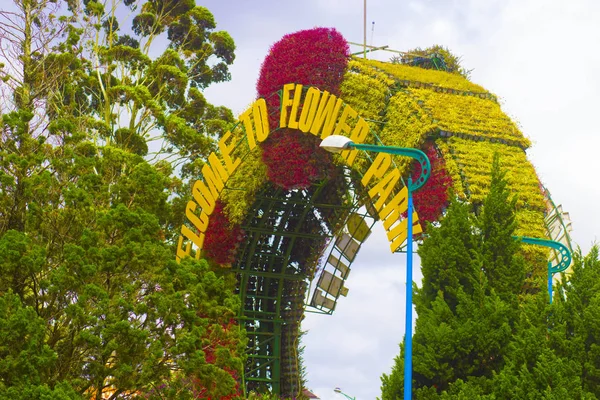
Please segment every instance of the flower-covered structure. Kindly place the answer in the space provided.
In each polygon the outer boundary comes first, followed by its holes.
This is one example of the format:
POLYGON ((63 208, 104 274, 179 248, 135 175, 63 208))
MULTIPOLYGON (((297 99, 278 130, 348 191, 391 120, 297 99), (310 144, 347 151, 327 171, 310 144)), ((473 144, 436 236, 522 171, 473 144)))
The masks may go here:
MULTIPOLYGON (((423 149, 431 162, 431 175, 426 185, 413 196, 420 225, 414 225, 417 232, 439 219, 452 195, 479 206, 490 185, 489 171, 493 155, 498 152, 510 187, 518 196, 519 236, 548 237, 545 217, 547 202, 536 174, 525 152, 531 143, 502 111, 495 96, 458 74, 406 65, 351 58, 347 42, 335 29, 317 28, 287 35, 273 45, 262 66, 257 86, 258 99, 240 118, 240 123, 219 142, 220 153, 212 157, 192 190, 194 197, 185 208, 189 223, 183 226, 177 257, 190 254, 193 242, 197 257, 202 256, 236 273, 242 306, 238 319, 245 325, 249 341, 244 381, 247 390, 270 391, 292 397, 302 390, 302 372, 298 354, 301 321, 306 305, 319 312, 332 313, 339 297, 347 294, 344 284, 361 244, 365 241, 374 222, 382 220, 393 251, 401 248, 405 240, 404 178, 421 174, 419 167, 403 156, 374 157, 365 153, 347 152, 335 157, 318 147, 323 138, 333 133, 350 136, 356 142, 423 149)), ((533 275, 544 276, 547 255, 543 249, 525 246, 525 254, 539 267, 533 275)))
MULTIPOLYGON (((342 86, 342 97, 363 115, 371 115, 373 119, 371 126, 384 144, 425 149, 433 163, 435 172, 422 191, 415 194, 415 206, 422 220, 432 221, 438 218, 448 199, 440 188, 445 187, 458 196, 476 205, 480 204, 485 196, 490 183, 489 170, 494 153, 499 153, 502 166, 507 172, 507 179, 511 190, 518 195, 518 232, 520 236, 547 237, 544 217, 546 206, 542 188, 534 168, 527 158, 525 151, 531 144, 512 120, 503 113, 495 96, 460 75, 405 65, 354 59, 349 62, 348 72, 342 86), (434 202, 428 192, 433 193, 434 202), (451 182, 449 186, 447 176, 451 182)), ((531 259, 545 259, 544 249, 528 247, 526 251, 531 259)), ((405 173, 409 173, 410 167, 407 163, 405 173)))

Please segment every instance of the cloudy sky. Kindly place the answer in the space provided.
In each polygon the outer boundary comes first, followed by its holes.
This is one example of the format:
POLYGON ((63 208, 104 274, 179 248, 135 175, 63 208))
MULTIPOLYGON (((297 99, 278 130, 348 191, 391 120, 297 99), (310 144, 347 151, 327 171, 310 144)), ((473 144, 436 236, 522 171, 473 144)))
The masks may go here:
MULTIPOLYGON (((441 44, 462 56, 463 66, 472 70, 472 80, 498 95, 506 112, 521 125, 523 131, 534 143, 528 154, 545 186, 550 190, 554 200, 570 212, 574 228, 572 238, 585 252, 600 235, 600 223, 598 174, 600 170, 600 131, 594 117, 600 115, 600 3, 596 0, 415 0, 367 0, 368 43, 398 50, 441 44), (376 28, 371 34, 373 20, 376 28)), ((358 256, 348 280, 349 296, 341 299, 333 316, 308 315, 303 324, 308 333, 304 341, 309 386, 324 400, 343 399, 332 389, 338 385, 346 393, 359 399, 375 399, 380 393, 380 375, 390 370, 404 331, 405 255, 392 255, 380 229, 373 234, 358 256)), ((211 0, 200 2, 214 13, 219 29, 227 30, 234 38, 238 49, 231 82, 214 86, 207 91, 207 97, 214 103, 227 105, 239 113, 256 98, 255 86, 260 65, 271 45, 287 33, 318 26, 335 27, 350 41, 361 42, 363 37, 363 0, 304 0, 295 2, 283 0, 211 0)), ((390 53, 381 52, 370 57, 384 60, 389 59, 390 53)))

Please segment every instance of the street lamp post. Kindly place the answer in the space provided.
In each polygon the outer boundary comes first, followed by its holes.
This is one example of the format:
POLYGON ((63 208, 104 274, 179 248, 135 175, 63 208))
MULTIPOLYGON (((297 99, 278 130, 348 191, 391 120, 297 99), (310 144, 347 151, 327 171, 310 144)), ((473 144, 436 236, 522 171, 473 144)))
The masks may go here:
POLYGON ((336 153, 346 150, 352 149, 376 152, 385 153, 410 157, 417 160, 420 164, 421 168, 421 174, 415 183, 409 176, 407 187, 408 206, 407 213, 407 262, 405 314, 405 344, 404 367, 404 400, 411 400, 412 388, 412 316, 413 248, 412 244, 413 236, 413 205, 412 192, 423 186, 429 177, 431 169, 430 162, 425 153, 417 149, 388 146, 384 146, 361 144, 355 144, 349 138, 339 135, 331 135, 323 140, 319 146, 328 151, 336 153))
POLYGON ((355 397, 351 397, 348 395, 342 392, 340 388, 336 387, 334 390, 335 393, 337 393, 341 394, 347 398, 347 399, 352 400, 356 400, 356 398, 355 397))
POLYGON ((549 303, 552 304, 553 292, 553 274, 567 270, 571 263, 572 259, 571 253, 567 247, 561 243, 556 241, 538 238, 518 236, 512 237, 527 244, 537 245, 553 249, 556 253, 557 257, 557 264, 553 266, 551 261, 548 262, 548 277, 547 286, 549 297, 549 303))

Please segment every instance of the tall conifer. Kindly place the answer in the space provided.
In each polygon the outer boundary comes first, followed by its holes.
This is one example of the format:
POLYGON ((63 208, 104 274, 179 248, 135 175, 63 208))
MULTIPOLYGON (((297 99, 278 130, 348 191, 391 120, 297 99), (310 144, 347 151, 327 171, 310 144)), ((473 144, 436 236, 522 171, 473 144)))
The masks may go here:
POLYGON ((594 245, 587 256, 582 256, 580 252, 575 253, 571 275, 559 284, 553 301, 550 336, 553 347, 559 357, 571 359, 577 363, 582 389, 588 392, 600 397, 600 262, 598 245, 594 245))
POLYGON ((478 261, 488 280, 490 289, 495 291, 503 300, 510 301, 514 307, 516 303, 516 297, 523 288, 524 272, 524 261, 518 250, 521 244, 513 237, 516 227, 515 211, 517 198, 508 191, 505 174, 501 169, 499 155, 495 154, 492 165, 490 190, 477 217, 476 226, 478 230, 478 261))
MULTIPOLYGON (((416 290, 415 301, 418 316, 413 343, 413 385, 416 398, 436 398, 448 390, 457 382, 477 382, 477 388, 468 387, 472 393, 478 392, 504 364, 507 346, 513 333, 513 321, 517 306, 516 297, 523 284, 523 263, 518 254, 519 245, 512 237, 514 230, 514 203, 508 191, 497 157, 492 167, 490 192, 478 216, 469 213, 469 205, 453 201, 439 227, 430 227, 430 235, 419 249, 423 274, 423 287, 416 290)), ((403 363, 402 356, 397 357, 391 375, 382 377, 382 399, 394 399, 402 396, 403 363)))

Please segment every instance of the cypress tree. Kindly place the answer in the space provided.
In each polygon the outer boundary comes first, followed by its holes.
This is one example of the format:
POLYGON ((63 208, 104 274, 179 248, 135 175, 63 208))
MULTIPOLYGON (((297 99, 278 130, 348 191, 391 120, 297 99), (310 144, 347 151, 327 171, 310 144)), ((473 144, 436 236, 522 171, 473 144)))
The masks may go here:
POLYGON ((515 212, 516 208, 516 196, 512 196, 508 190, 505 174, 501 169, 499 157, 497 153, 493 160, 491 174, 491 183, 489 192, 484 201, 483 206, 477 218, 476 226, 478 230, 478 261, 488 280, 490 290, 494 290, 503 300, 511 302, 516 307, 517 295, 521 292, 524 282, 524 261, 518 250, 521 244, 513 238, 516 228, 515 212))
POLYGON ((509 344, 503 368, 495 374, 488 392, 491 398, 504 399, 564 399, 568 398, 585 399, 596 398, 582 388, 582 369, 580 364, 574 359, 569 356, 561 356, 555 349, 553 336, 560 335, 553 322, 554 306, 548 306, 548 296, 544 291, 534 295, 529 295, 524 298, 519 309, 519 317, 515 324, 515 332, 509 344))
POLYGON ((581 380, 581 387, 584 392, 600 395, 600 262, 598 245, 594 245, 587 256, 583 256, 579 251, 574 254, 572 273, 567 281, 565 276, 555 292, 550 323, 550 339, 558 357, 567 358, 577 364, 578 375, 581 380))
MULTIPOLYGON (((514 331, 514 318, 516 314, 518 295, 523 283, 523 262, 518 254, 519 244, 512 237, 515 227, 515 203, 507 189, 506 182, 496 156, 492 167, 490 192, 477 216, 470 212, 469 205, 453 200, 439 227, 429 227, 430 234, 419 249, 423 274, 423 284, 421 289, 416 289, 414 300, 418 316, 413 343, 413 385, 416 398, 436 398, 452 389, 454 383, 464 386, 465 393, 484 393, 496 371, 500 370, 504 364, 508 344, 514 331)), ((382 376, 382 400, 402 397, 403 375, 402 353, 397 359, 391 374, 382 376)))

